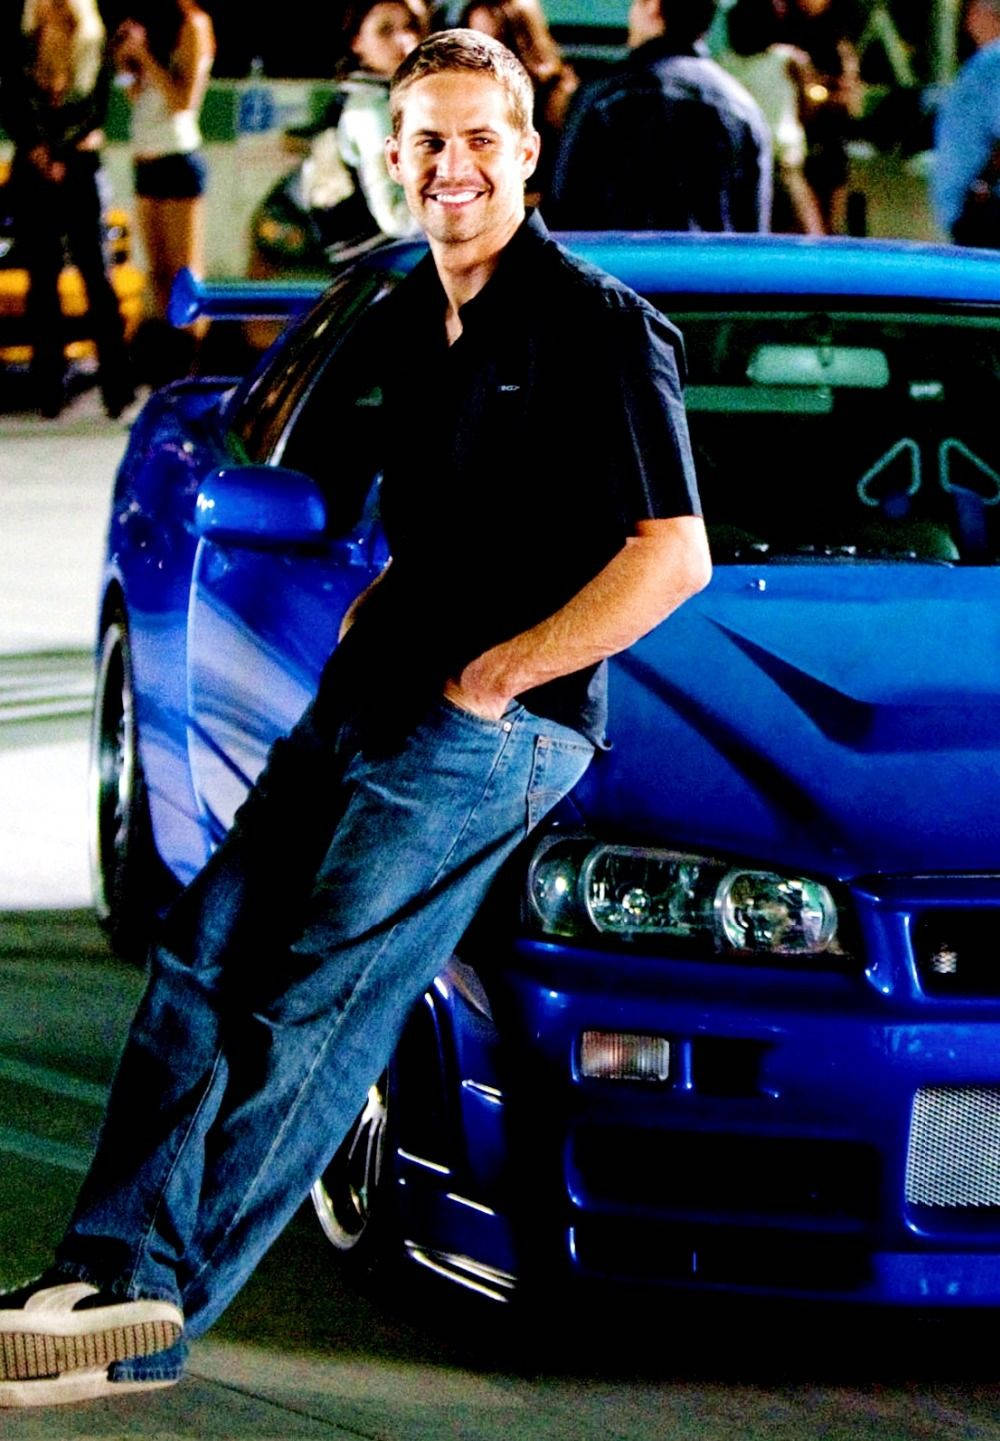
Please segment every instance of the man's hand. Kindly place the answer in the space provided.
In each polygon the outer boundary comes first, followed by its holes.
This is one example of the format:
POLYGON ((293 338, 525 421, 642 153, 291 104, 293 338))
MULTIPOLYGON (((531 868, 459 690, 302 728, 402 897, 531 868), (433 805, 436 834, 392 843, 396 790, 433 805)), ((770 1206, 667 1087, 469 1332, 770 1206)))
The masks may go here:
POLYGON ((511 696, 476 683, 476 668, 482 666, 483 657, 479 657, 463 670, 458 680, 449 679, 445 684, 444 695, 455 706, 481 718, 492 721, 499 721, 510 703, 511 696))
POLYGON ((712 571, 702 519, 688 516, 640 521, 625 547, 580 591, 548 619, 482 653, 446 684, 444 695, 456 705, 486 719, 498 720, 513 697, 626 649, 652 629, 707 583, 712 571))

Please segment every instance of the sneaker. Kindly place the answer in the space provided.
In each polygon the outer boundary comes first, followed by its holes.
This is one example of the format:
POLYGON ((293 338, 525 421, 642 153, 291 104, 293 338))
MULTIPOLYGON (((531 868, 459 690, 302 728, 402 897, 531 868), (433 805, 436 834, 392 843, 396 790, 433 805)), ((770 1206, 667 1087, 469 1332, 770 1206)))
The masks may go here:
MULTIPOLYGON (((184 1327, 182 1310, 170 1302, 148 1299, 118 1301, 85 1282, 47 1284, 44 1280, 14 1292, 0 1295, 0 1383, 26 1383, 34 1389, 35 1385, 60 1386, 63 1393, 73 1389, 68 1383, 72 1377, 91 1387, 101 1375, 106 1387, 145 1386, 149 1383, 110 1383, 106 1375, 109 1364, 166 1350, 178 1340, 184 1327)), ((24 1401, 9 1401, 5 1404, 32 1404, 24 1401)), ((84 1399, 77 1394, 64 1399, 84 1399)), ((107 1393, 88 1390, 87 1395, 107 1393)))
POLYGON ((123 1381, 111 1381, 106 1367, 68 1371, 56 1377, 23 1381, 0 1381, 0 1409, 20 1409, 38 1406, 50 1406, 163 1389, 178 1384, 179 1376, 166 1379, 123 1381))

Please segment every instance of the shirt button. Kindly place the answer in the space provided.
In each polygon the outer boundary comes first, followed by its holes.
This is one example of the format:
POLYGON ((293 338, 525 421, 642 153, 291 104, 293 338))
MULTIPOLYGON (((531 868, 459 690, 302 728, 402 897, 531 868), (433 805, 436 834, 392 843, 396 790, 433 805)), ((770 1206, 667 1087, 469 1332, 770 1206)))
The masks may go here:
POLYGON ((512 723, 508 721, 504 722, 502 727, 505 732, 510 732, 512 729, 512 723))

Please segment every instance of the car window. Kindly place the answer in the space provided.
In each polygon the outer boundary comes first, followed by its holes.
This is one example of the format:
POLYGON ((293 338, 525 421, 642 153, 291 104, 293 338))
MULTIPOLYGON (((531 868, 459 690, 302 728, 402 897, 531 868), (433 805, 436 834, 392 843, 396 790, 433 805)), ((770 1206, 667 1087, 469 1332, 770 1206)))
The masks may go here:
POLYGON ((311 475, 323 489, 331 533, 340 535, 356 523, 365 501, 384 466, 383 398, 381 384, 385 356, 384 337, 375 310, 387 287, 371 297, 371 303, 354 324, 342 331, 336 346, 301 389, 294 408, 290 407, 285 428, 276 436, 271 458, 274 463, 311 475))
POLYGON ((991 313, 946 310, 911 313, 763 309, 716 310, 680 308, 675 297, 650 297, 683 332, 688 362, 687 408, 704 508, 717 561, 761 561, 805 558, 984 563, 1000 562, 1000 435, 994 418, 1000 410, 1000 318, 991 313))
POLYGON ((275 349, 238 396, 229 417, 227 441, 234 455, 243 462, 279 463, 288 432, 304 400, 370 302, 391 283, 388 277, 353 268, 337 279, 314 308, 275 349))

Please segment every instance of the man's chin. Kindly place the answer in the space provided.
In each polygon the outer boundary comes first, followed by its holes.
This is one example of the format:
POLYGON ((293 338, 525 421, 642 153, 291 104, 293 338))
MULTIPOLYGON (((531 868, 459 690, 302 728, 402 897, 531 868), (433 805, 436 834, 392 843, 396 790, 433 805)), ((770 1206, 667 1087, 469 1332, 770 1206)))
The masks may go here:
POLYGON ((426 217, 426 229, 429 236, 442 241, 457 243, 473 239, 482 232, 482 223, 469 211, 450 213, 437 208, 433 215, 426 217))

